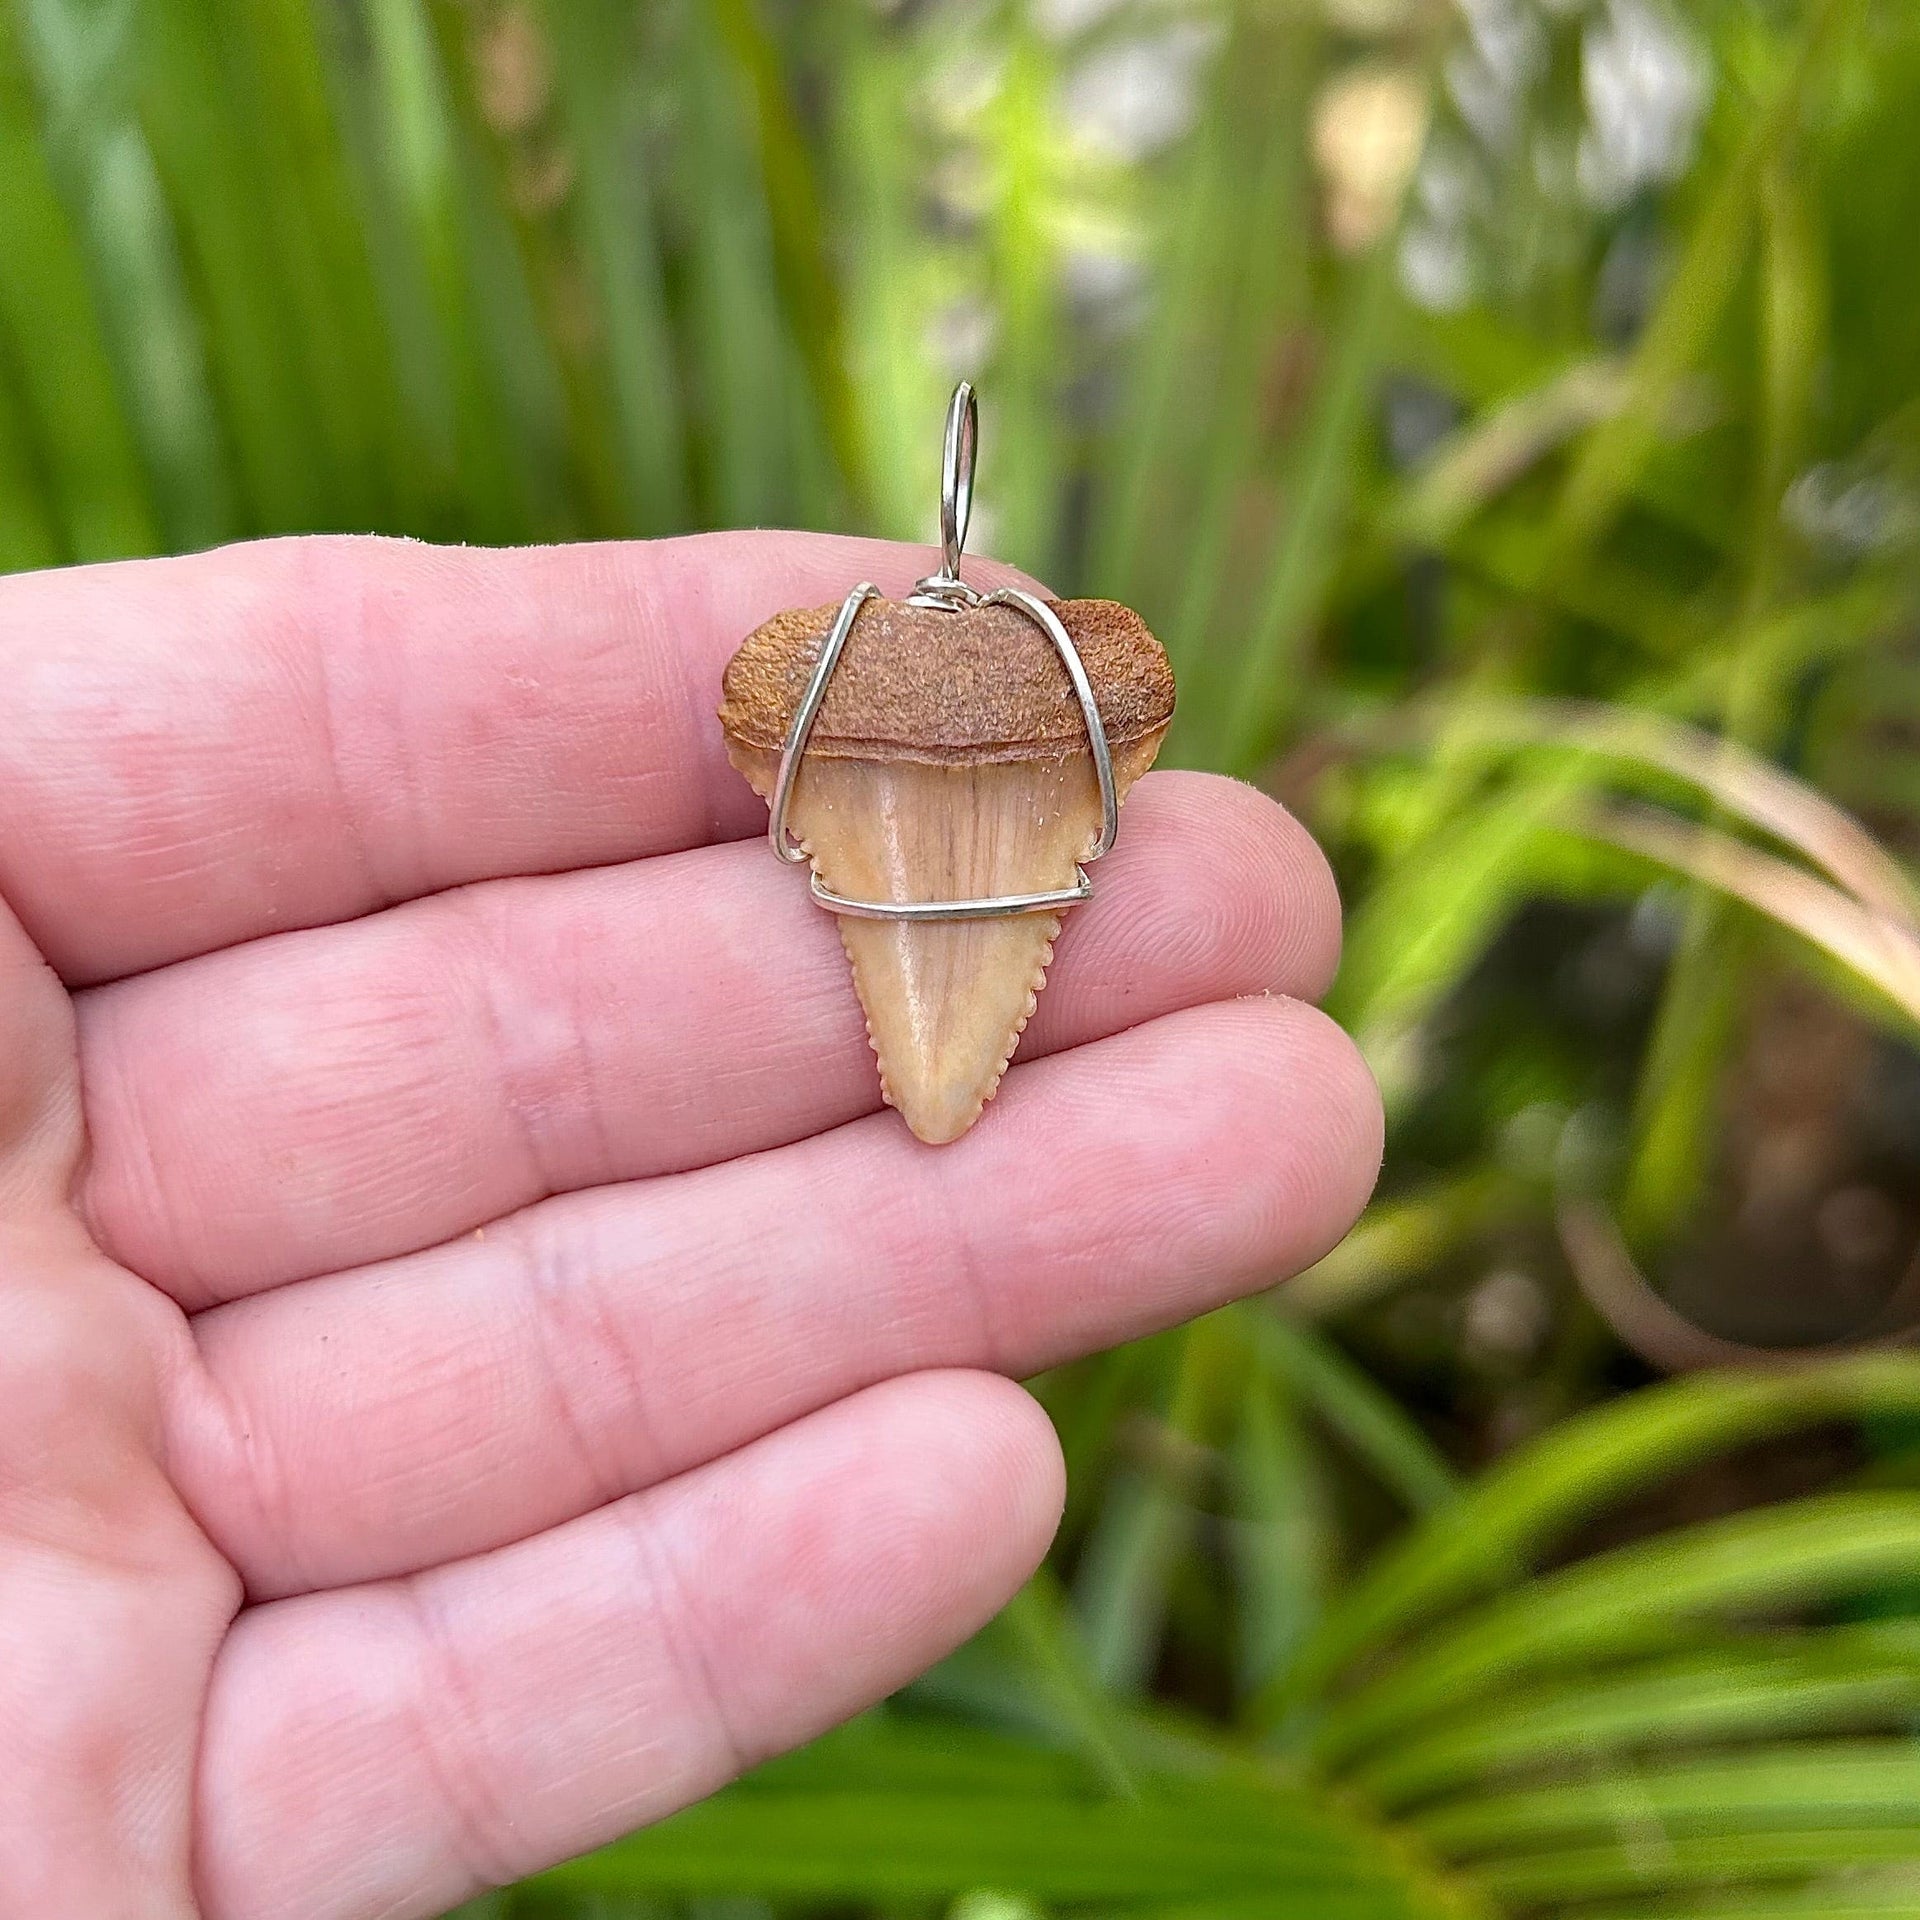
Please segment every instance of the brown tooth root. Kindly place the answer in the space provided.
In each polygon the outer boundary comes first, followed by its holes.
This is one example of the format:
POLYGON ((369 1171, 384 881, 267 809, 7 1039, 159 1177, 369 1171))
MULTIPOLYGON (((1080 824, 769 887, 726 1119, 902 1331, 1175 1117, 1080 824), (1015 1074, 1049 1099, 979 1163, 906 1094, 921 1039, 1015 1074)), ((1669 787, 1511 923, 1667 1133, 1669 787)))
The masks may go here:
MULTIPOLYGON (((1077 701, 1043 634, 1006 608, 952 614, 878 601, 856 627, 824 705, 792 796, 789 821, 824 885, 845 896, 903 903, 1045 891, 1072 885, 1076 863, 1099 840, 1099 794, 1077 701)), ((839 918, 880 1071, 883 1094, 923 1142, 947 1143, 968 1130, 996 1089, 1043 986, 1061 916, 1040 913, 945 922, 839 918)), ((1172 685, 1163 654, 1136 616, 1107 602, 1065 602, 1058 610, 1083 655, 1108 731, 1119 794, 1152 764, 1172 708, 1172 685)), ((750 637, 728 670, 723 718, 731 757, 764 798, 772 792, 785 731, 834 608, 782 616, 750 637)))

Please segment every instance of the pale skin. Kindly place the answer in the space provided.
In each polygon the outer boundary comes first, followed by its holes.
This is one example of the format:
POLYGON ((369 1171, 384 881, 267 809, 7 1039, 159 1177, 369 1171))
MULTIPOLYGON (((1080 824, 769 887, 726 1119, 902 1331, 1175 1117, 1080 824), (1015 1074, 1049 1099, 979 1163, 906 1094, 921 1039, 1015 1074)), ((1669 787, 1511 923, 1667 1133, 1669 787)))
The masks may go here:
POLYGON ((1175 772, 1141 781, 998 1100, 959 1144, 927 1149, 884 1110, 833 924, 764 847, 765 808, 727 764, 712 711, 726 654, 761 619, 870 576, 895 593, 929 567, 925 551, 771 533, 509 555, 328 538, 0 581, 0 1912, 30 1920, 394 1920, 433 1913, 666 1814, 900 1686, 984 1623, 1038 1563, 1059 1515, 1063 1473, 1050 1427, 1017 1379, 1272 1284, 1328 1249, 1362 1206, 1379 1158, 1378 1103, 1355 1051, 1312 1007, 1336 963, 1339 910, 1324 862, 1300 827, 1249 788, 1175 772))

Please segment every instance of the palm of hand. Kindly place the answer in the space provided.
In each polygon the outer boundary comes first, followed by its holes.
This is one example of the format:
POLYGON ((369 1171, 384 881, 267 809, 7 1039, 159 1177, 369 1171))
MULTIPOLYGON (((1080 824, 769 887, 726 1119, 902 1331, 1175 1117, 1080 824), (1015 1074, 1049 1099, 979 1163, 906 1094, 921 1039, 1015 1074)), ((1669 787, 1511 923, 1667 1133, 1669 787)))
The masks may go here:
POLYGON ((1325 865, 1278 808, 1222 781, 1162 774, 1141 783, 1097 899, 1071 922, 1017 1068, 985 1122, 955 1149, 921 1149, 878 1102, 833 926, 751 841, 763 814, 724 762, 708 712, 724 653, 760 617, 870 574, 897 591, 924 555, 781 535, 642 546, 498 556, 324 540, 0 583, 0 652, 12 698, 0 745, 0 1442, 0 1909, 25 1916, 328 1920, 430 1913, 665 1813, 899 1685, 988 1618, 1045 1550, 1061 1492, 1051 1431, 1013 1377, 1211 1307, 1313 1259, 1358 1210, 1377 1159, 1378 1110, 1350 1048, 1294 995, 1325 985, 1338 934, 1325 865))

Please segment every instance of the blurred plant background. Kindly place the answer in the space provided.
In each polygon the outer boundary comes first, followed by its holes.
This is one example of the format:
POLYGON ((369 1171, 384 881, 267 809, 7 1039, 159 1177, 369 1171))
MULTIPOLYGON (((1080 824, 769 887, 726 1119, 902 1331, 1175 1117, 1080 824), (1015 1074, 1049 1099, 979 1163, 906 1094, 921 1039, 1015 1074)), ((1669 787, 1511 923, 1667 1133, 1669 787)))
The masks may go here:
POLYGON ((1352 922, 1336 1006, 1386 1088, 1392 1139, 1380 1200, 1347 1246, 1284 1292, 1039 1382, 1073 1467, 1069 1519, 1050 1567, 996 1627, 896 1703, 684 1818, 470 1910, 495 1916, 1021 1920, 1052 1911, 1259 1917, 1920 1915, 1920 1364, 1892 1350, 1920 1319, 1920 643, 1920 8, 1905 0, 5 0, 0 6, 0 567, 43 566, 304 528, 370 528, 499 543, 773 522, 928 537, 940 410, 957 374, 982 384, 985 444, 975 539, 1066 590, 1131 599, 1169 642, 1184 690, 1172 758, 1261 779, 1311 820, 1340 868, 1352 922))

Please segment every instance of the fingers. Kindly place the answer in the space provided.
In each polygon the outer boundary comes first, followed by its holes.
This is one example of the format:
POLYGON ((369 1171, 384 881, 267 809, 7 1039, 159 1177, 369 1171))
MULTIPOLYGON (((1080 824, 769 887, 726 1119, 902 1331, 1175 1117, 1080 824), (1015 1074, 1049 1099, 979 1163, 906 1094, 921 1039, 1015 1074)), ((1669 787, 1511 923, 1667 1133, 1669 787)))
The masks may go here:
POLYGON ((418 1568, 516 1538, 684 1470, 870 1383, 928 1366, 977 1366, 1018 1376, 1199 1313, 1305 1266, 1339 1238, 1363 1203, 1378 1163, 1381 1118, 1371 1082, 1349 1042, 1321 1014, 1281 999, 1194 1009, 1021 1068, 971 1135, 950 1148, 925 1149, 885 1114, 774 1152, 688 1174, 557 1198, 469 1239, 400 1261, 288 1287, 203 1314, 196 1324, 205 1374, 174 1406, 169 1458, 196 1514, 261 1595, 418 1568))
POLYGON ((896 592, 929 568, 925 549, 796 534, 738 533, 669 541, 499 552, 338 537, 265 542, 190 556, 0 579, 0 670, 8 689, 7 726, 0 733, 0 886, 43 953, 72 982, 118 976, 280 928, 326 923, 472 879, 609 862, 753 832, 765 812, 725 761, 715 716, 723 661, 752 627, 781 608, 836 599, 865 576, 896 592))
MULTIPOLYGON (((756 841, 613 869, 481 886, 338 927, 282 936, 103 988, 80 999, 91 1150, 84 1202, 100 1243, 192 1309, 298 1277, 427 1246, 557 1191, 711 1163, 820 1132, 878 1107, 878 1080, 834 923, 756 841)), ((1186 1006, 1248 992, 1318 993, 1337 955, 1338 904, 1322 855, 1290 817, 1253 790, 1210 776, 1167 774, 1140 783, 1092 903, 1067 918, 1050 984, 1020 1051, 1024 1060, 1186 1006)))
POLYGON ((230 1637, 210 1693, 201 1775, 200 1894, 206 1920, 396 1920, 439 1912, 484 1885, 505 1883, 667 1814, 761 1758, 805 1740, 899 1686, 985 1623, 1039 1561, 1059 1515, 1062 1470, 1047 1422, 1020 1391, 996 1379, 947 1374, 900 1380, 858 1396, 686 1477, 516 1546, 402 1582, 269 1605, 243 1617, 230 1637))

